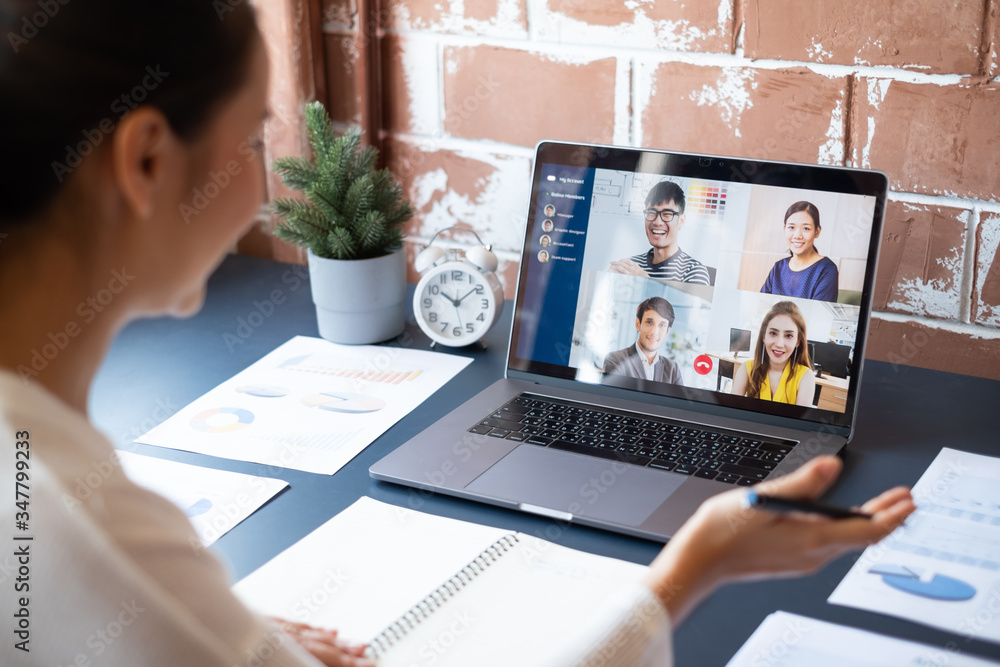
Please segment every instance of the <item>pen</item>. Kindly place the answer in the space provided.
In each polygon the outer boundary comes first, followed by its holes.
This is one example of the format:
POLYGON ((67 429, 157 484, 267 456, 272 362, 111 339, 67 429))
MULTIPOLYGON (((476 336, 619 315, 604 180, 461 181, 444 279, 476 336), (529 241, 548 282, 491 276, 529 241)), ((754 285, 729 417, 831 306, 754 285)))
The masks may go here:
POLYGON ((764 510, 783 514, 793 512, 800 512, 820 515, 835 519, 856 518, 862 518, 871 519, 872 515, 858 511, 809 501, 788 499, 765 495, 749 490, 744 499, 744 507, 764 510))

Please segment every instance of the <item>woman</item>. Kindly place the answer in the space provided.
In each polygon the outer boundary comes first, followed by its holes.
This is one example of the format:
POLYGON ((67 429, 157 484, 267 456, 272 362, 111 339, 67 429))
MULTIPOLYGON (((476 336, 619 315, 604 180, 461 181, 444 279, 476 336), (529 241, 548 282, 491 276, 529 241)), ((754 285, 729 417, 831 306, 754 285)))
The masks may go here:
MULTIPOLYGON (((0 169, 6 189, 0 204, 0 310, 0 430, 9 448, 0 465, 1 493, 14 498, 14 451, 30 450, 29 500, 22 509, 4 503, 0 515, 6 527, 23 520, 30 529, 30 585, 23 592, 31 609, 29 653, 0 643, 0 664, 199 665, 363 665, 362 648, 341 644, 331 632, 257 618, 231 594, 224 567, 202 548, 183 513, 163 499, 130 483, 117 464, 111 443, 86 420, 87 397, 93 377, 117 331, 136 318, 156 314, 191 315, 201 306, 207 277, 250 223, 263 195, 255 142, 265 111, 267 63, 251 9, 245 2, 90 0, 59 5, 40 28, 32 23, 41 13, 36 2, 9 2, 0 13, 2 33, 27 36, 0 54, 0 119, 7 132, 0 169), (215 176, 226 171, 232 179, 208 202, 193 198, 215 176), (99 310, 80 308, 96 295, 108 293, 99 310)), ((588 634, 562 639, 553 664, 573 664, 620 645, 623 665, 669 634, 669 618, 675 623, 699 600, 724 581, 814 569, 833 556, 881 538, 914 509, 906 489, 895 489, 866 503, 873 520, 823 521, 740 510, 740 492, 723 494, 706 503, 653 563, 642 586, 624 586, 618 609, 603 610, 588 634), (747 530, 730 529, 737 513, 747 530)), ((832 484, 840 468, 836 459, 824 458, 768 485, 768 492, 798 498, 818 497, 832 484)), ((0 613, 10 620, 15 601, 9 590, 0 597, 0 613)), ((669 651, 653 657, 669 661, 669 651)))
POLYGON ((801 312, 795 304, 789 301, 782 301, 775 304, 763 319, 758 336, 753 359, 740 366, 734 379, 731 393, 771 401, 803 406, 812 406, 815 387, 815 374, 812 369, 807 347, 806 324, 801 312))
POLYGON ((806 201, 800 201, 791 205, 784 216, 784 231, 789 249, 789 256, 775 263, 760 292, 785 296, 836 302, 838 297, 839 277, 836 264, 827 257, 820 255, 813 242, 820 236, 821 228, 819 211, 815 205, 806 201))

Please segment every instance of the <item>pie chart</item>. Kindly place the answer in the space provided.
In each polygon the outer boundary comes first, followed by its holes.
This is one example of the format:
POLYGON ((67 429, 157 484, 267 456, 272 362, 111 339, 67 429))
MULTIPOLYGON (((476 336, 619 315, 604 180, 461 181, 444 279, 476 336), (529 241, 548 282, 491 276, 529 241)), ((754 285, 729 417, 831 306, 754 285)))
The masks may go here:
POLYGON ((202 515, 212 509, 213 504, 208 498, 202 498, 189 506, 185 511, 185 514, 190 518, 202 515))
POLYGON ((934 573, 930 579, 921 579, 921 569, 894 565, 879 565, 870 569, 869 573, 881 575, 884 583, 895 589, 917 596, 940 601, 962 601, 970 599, 976 594, 976 589, 968 583, 949 576, 934 573))
POLYGON ((286 396, 289 392, 286 388, 273 385, 243 385, 236 388, 235 391, 252 396, 270 398, 286 396))
POLYGON ((209 409, 194 416, 191 420, 191 426, 197 430, 210 433, 219 433, 237 430, 245 427, 254 421, 254 414, 248 410, 241 408, 227 407, 209 409))
POLYGON ((358 414, 375 412, 385 407, 386 403, 381 399, 373 396, 339 391, 330 391, 310 394, 301 399, 304 405, 334 412, 358 414))

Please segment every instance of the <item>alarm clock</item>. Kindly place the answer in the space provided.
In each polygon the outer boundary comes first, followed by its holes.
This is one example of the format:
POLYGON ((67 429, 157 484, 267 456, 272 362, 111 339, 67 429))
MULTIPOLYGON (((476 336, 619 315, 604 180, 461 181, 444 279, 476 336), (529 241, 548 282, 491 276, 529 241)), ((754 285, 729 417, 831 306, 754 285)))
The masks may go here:
POLYGON ((497 259, 490 246, 484 244, 475 231, 467 228, 451 227, 438 231, 414 260, 414 268, 422 274, 414 293, 413 312, 418 325, 432 341, 431 347, 439 344, 455 347, 465 346, 480 340, 499 318, 504 300, 502 287, 496 275, 497 259), (449 230, 472 232, 481 245, 467 250, 463 253, 457 250, 446 251, 433 244, 438 235, 449 230))

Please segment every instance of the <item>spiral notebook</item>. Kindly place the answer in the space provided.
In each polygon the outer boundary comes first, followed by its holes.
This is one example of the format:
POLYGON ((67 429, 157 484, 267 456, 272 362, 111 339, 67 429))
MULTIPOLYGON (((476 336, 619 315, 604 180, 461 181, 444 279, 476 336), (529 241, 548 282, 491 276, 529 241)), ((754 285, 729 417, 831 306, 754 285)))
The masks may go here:
MULTIPOLYGON (((234 591, 248 606, 262 614, 337 630, 342 638, 370 644, 370 653, 383 666, 420 664, 451 665, 519 664, 527 656, 543 655, 558 641, 577 634, 604 602, 641 577, 646 567, 561 546, 541 538, 395 507, 364 497, 234 586, 234 591)), ((558 524, 552 524, 550 531, 563 530, 558 524)))

